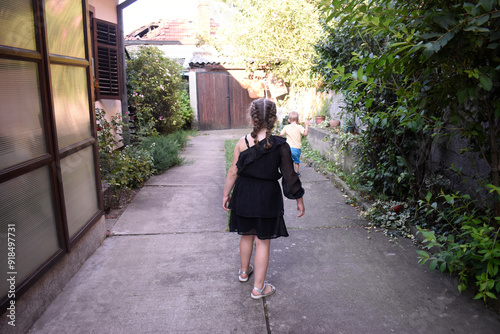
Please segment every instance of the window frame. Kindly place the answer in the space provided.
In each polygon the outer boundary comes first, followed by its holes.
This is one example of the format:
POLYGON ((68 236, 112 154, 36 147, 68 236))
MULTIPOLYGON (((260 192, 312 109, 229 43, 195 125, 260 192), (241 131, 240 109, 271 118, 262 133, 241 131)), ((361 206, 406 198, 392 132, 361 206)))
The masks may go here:
MULTIPOLYGON (((69 253, 80 239, 99 221, 104 214, 99 163, 99 150, 97 136, 91 56, 91 41, 89 19, 88 0, 78 0, 82 8, 82 12, 85 58, 79 58, 50 54, 48 47, 48 37, 44 7, 45 0, 31 0, 33 11, 35 31, 36 50, 32 51, 8 46, 0 45, 0 59, 34 62, 38 69, 38 74, 45 141, 47 152, 36 158, 0 170, 0 184, 45 166, 49 168, 49 174, 56 227, 59 244, 59 249, 21 282, 16 283, 16 300, 23 294, 51 268, 69 253), (85 68, 86 74, 91 133, 90 137, 66 147, 60 148, 58 144, 56 122, 54 108, 54 98, 51 77, 51 68, 52 64, 59 64, 85 68), (98 202, 98 209, 73 237, 69 238, 61 170, 61 160, 88 147, 92 147, 96 192, 95 197, 98 202)), ((0 312, 6 311, 9 300, 8 295, 0 296, 0 312)))

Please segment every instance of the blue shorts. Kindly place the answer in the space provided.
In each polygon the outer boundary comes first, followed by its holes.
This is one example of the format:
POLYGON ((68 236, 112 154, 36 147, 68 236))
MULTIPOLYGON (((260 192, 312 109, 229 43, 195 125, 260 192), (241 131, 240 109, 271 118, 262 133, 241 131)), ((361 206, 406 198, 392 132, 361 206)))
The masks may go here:
POLYGON ((289 148, 291 149, 291 153, 292 159, 294 163, 300 164, 300 161, 301 149, 293 148, 289 148))

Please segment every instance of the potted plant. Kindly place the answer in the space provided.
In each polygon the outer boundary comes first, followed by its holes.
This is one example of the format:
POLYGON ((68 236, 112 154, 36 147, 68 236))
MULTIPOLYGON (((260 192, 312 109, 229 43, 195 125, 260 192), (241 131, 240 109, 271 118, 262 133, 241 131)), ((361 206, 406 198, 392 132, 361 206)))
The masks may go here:
POLYGON ((355 129, 355 120, 354 116, 348 116, 345 120, 344 124, 343 122, 343 126, 344 132, 346 132, 353 133, 355 129))
POLYGON ((329 111, 330 101, 326 99, 324 99, 321 107, 317 112, 315 117, 315 121, 317 125, 321 124, 329 115, 329 111))
POLYGON ((332 119, 330 121, 330 127, 335 128, 339 126, 340 124, 340 120, 332 119))

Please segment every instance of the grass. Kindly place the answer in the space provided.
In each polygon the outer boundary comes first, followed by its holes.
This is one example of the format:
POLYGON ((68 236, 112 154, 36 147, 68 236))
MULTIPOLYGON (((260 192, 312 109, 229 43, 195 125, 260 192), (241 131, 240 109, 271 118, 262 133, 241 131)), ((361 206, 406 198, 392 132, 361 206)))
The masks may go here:
POLYGON ((239 140, 226 140, 225 143, 225 150, 226 170, 226 175, 232 163, 232 162, 234 150, 238 141, 239 140))
MULTIPOLYGON (((226 171, 226 175, 231 165, 233 157, 234 150, 238 141, 239 140, 226 140, 225 143, 225 151, 226 171)), ((226 231, 229 231, 230 211, 227 217, 227 227, 226 231)))

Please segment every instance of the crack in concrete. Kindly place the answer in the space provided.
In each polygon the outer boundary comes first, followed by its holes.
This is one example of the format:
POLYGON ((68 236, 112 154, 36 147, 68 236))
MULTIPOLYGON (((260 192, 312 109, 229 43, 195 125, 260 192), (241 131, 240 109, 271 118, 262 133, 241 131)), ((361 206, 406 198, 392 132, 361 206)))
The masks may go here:
POLYGON ((170 184, 166 185, 144 185, 143 188, 154 187, 160 188, 165 187, 213 187, 222 188, 224 187, 219 184, 170 184))
POLYGON ((364 224, 360 225, 341 225, 329 226, 309 227, 305 228, 301 227, 287 227, 288 230, 312 230, 327 229, 346 228, 364 228, 368 226, 367 224, 364 224))
POLYGON ((109 237, 114 236, 147 236, 152 235, 150 236, 159 235, 173 235, 190 234, 194 234, 215 233, 228 233, 227 231, 223 231, 217 230, 219 231, 195 231, 175 232, 160 232, 140 233, 113 233, 109 235, 109 237))
MULTIPOLYGON (((166 235, 175 235, 188 234, 221 233, 231 233, 227 231, 213 230, 215 231, 195 231, 173 232, 160 232, 138 233, 112 233, 107 237, 120 236, 143 236, 166 235)), ((313 230, 329 229, 346 228, 352 229, 353 228, 365 228, 369 225, 356 225, 352 226, 346 225, 340 225, 338 226, 331 226, 309 227, 305 228, 297 227, 287 227, 288 230, 298 230, 302 231, 313 230)))
POLYGON ((264 312, 266 323, 267 333, 270 334, 272 333, 271 330, 269 317, 269 313, 268 312, 266 299, 264 296, 262 299, 263 302, 264 312))

